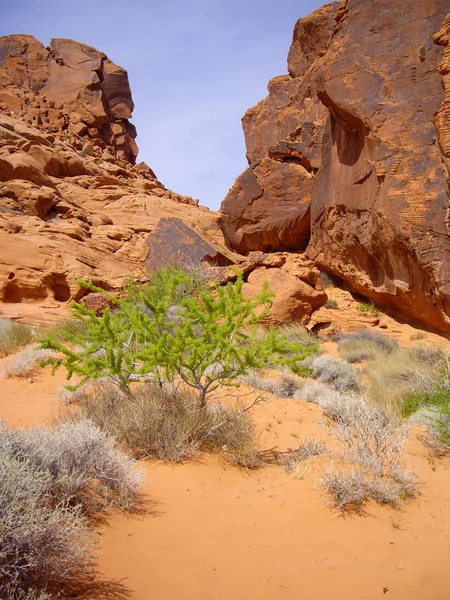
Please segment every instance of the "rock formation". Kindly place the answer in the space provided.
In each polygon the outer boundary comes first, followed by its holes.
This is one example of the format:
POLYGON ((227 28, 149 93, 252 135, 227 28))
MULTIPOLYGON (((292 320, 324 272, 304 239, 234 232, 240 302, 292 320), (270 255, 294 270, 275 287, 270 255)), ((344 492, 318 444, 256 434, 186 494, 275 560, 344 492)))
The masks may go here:
POLYGON ((126 71, 109 60, 105 54, 89 46, 66 39, 53 39, 47 48, 31 36, 25 35, 13 35, 0 38, 0 109, 11 112, 13 116, 44 129, 49 133, 59 133, 77 137, 77 149, 105 160, 118 159, 134 164, 138 151, 135 141, 136 130, 129 121, 134 107, 126 71))
POLYGON ((246 294, 258 293, 265 278, 286 287, 273 306, 270 321, 277 322, 292 318, 308 320, 314 308, 322 305, 326 300, 313 264, 307 261, 294 275, 273 273, 287 262, 284 256, 269 257, 260 253, 247 258, 226 249, 216 215, 191 198, 166 189, 146 163, 135 164, 137 153, 135 128, 129 121, 134 106, 126 72, 96 49, 68 40, 53 40, 47 49, 31 36, 15 35, 0 38, 0 314, 33 322, 62 318, 71 300, 84 300, 97 311, 105 307, 105 297, 90 293, 77 282, 82 278, 106 290, 119 291, 128 279, 146 281, 150 270, 168 263, 197 263, 203 260, 224 283, 236 277, 234 264, 246 272, 246 294))
POLYGON ((374 300, 379 306, 424 323, 443 332, 450 333, 450 206, 449 195, 450 143, 450 20, 448 0, 344 0, 326 5, 308 17, 297 22, 288 59, 288 75, 277 77, 268 84, 269 96, 247 112, 243 119, 249 167, 237 180, 222 204, 220 222, 228 247, 245 254, 251 251, 278 251, 305 252, 322 269, 340 277, 352 290, 374 300))
POLYGON ((69 40, 53 40, 47 49, 31 36, 13 35, 0 38, 0 303, 0 313, 33 321, 45 320, 46 314, 53 318, 73 300, 80 299, 87 292, 76 281, 87 278, 107 290, 119 290, 129 277, 146 280, 145 262, 148 252, 148 237, 162 217, 176 217, 196 227, 198 231, 209 230, 214 238, 221 237, 218 228, 214 232, 214 215, 191 198, 166 189, 145 163, 134 164, 138 150, 134 140, 136 133, 129 119, 134 108, 126 71, 112 63, 101 51, 69 40))

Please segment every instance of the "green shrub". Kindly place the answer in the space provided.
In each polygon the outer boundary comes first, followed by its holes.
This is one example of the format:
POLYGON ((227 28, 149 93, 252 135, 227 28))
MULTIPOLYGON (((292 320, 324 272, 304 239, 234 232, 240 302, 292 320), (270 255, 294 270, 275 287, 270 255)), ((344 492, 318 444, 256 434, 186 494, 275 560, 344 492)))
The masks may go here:
POLYGON ((8 355, 29 344, 33 341, 34 336, 32 328, 26 325, 12 321, 8 319, 0 319, 0 358, 8 355))
MULTIPOLYGON (((246 299, 242 291, 243 281, 242 274, 238 273, 236 282, 221 286, 217 282, 211 287, 194 279, 190 273, 177 268, 165 268, 154 274, 151 281, 146 286, 132 286, 125 298, 109 298, 115 309, 106 308, 100 316, 82 304, 72 304, 74 317, 85 323, 86 331, 72 335, 70 348, 51 335, 42 340, 40 347, 58 352, 58 356, 48 360, 54 370, 60 366, 66 367, 68 379, 74 374, 80 377, 80 385, 91 379, 110 377, 126 392, 132 380, 154 378, 159 381, 173 381, 178 378, 197 391, 201 405, 206 407, 207 397, 223 385, 228 385, 252 368, 260 369, 271 364, 291 365, 294 370, 301 372, 298 363, 315 351, 315 346, 306 347, 291 343, 274 328, 257 343, 250 332, 268 313, 273 295, 265 285, 260 295, 246 299)), ((86 286, 95 291, 100 290, 84 282, 86 286)))
POLYGON ((375 306, 372 301, 367 303, 359 303, 356 308, 359 313, 371 315, 375 317, 379 316, 380 312, 375 306))

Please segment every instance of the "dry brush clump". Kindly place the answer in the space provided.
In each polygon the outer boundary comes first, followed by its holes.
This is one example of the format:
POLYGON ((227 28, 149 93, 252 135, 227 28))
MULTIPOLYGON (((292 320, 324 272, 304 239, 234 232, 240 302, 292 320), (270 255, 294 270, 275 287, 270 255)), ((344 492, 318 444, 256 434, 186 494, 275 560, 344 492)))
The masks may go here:
POLYGON ((33 467, 30 463, 22 461, 8 454, 0 454, 0 587, 7 598, 14 600, 51 597, 46 593, 65 587, 68 583, 89 577, 92 564, 92 544, 86 522, 80 512, 79 507, 70 507, 55 500, 51 492, 51 475, 33 467))
POLYGON ((398 343, 393 339, 386 336, 380 332, 361 329, 355 332, 341 335, 338 343, 338 347, 340 354, 343 358, 351 363, 358 362, 365 360, 374 360, 380 355, 390 355, 398 349, 398 343))
POLYGON ((339 451, 334 453, 331 468, 322 476, 322 484, 331 496, 331 503, 339 509, 362 510, 369 499, 379 503, 397 506, 400 501, 413 497, 418 494, 413 474, 403 465, 403 452, 409 428, 402 420, 370 402, 368 398, 354 392, 341 392, 320 382, 318 383, 307 383, 295 394, 295 399, 303 400, 317 403, 329 420, 325 424, 339 444, 339 451))
POLYGON ((354 390, 358 388, 359 373, 352 365, 345 360, 341 359, 336 359, 330 356, 323 355, 304 361, 305 365, 311 369, 313 377, 317 378, 321 383, 332 383, 337 390, 342 391, 354 390))
POLYGON ((252 464, 256 455, 254 447, 254 426, 247 410, 238 408, 232 409, 221 404, 209 403, 205 407, 200 405, 197 395, 185 387, 172 383, 160 385, 153 383, 136 384, 135 388, 129 393, 125 393, 109 382, 95 382, 76 401, 77 412, 70 411, 71 418, 89 418, 99 427, 113 437, 125 448, 137 458, 155 458, 175 462, 192 458, 198 451, 207 450, 224 452, 243 465, 246 454, 252 464))
POLYGON ((247 374, 239 377, 239 381, 256 390, 267 392, 275 396, 285 398, 292 397, 303 384, 303 383, 300 377, 294 375, 282 374, 275 380, 262 377, 258 371, 254 370, 250 370, 247 374))
POLYGON ((90 522, 111 506, 128 509, 138 500, 141 474, 135 470, 133 462, 116 450, 115 443, 88 420, 74 423, 61 423, 50 429, 35 428, 30 430, 0 428, 0 588, 13 600, 43 600, 60 594, 92 580, 93 544, 90 529, 90 522))
POLYGON ((8 355, 18 350, 18 349, 31 343, 34 338, 34 333, 31 327, 26 325, 2 318, 0 321, 0 358, 8 355))
POLYGON ((295 471, 300 463, 307 461, 316 456, 321 456, 327 453, 325 445, 322 441, 311 438, 306 438, 296 449, 286 453, 283 458, 283 461, 286 471, 295 471))
POLYGON ((51 493, 61 501, 82 506, 84 513, 95 515, 112 507, 127 509, 135 505, 138 498, 141 485, 141 473, 136 468, 133 460, 119 452, 113 439, 100 429, 89 419, 74 421, 62 421, 52 428, 44 428, 38 427, 28 430, 1 428, 0 433, 0 452, 27 463, 51 476, 51 493))
POLYGON ((360 396, 340 394, 339 398, 335 398, 335 402, 324 406, 324 411, 331 420, 328 428, 340 443, 341 451, 336 457, 338 463, 323 476, 322 483, 331 495, 333 504, 340 509, 361 509, 369 499, 396 507, 399 502, 415 496, 417 492, 414 476, 403 464, 403 452, 407 437, 408 429, 400 420, 371 405, 366 398, 360 396))
POLYGON ((0 369, 0 375, 7 377, 26 377, 32 373, 36 369, 37 369, 41 362, 55 355, 52 351, 40 348, 36 345, 32 345, 27 347, 23 350, 11 356, 4 361, 0 369))

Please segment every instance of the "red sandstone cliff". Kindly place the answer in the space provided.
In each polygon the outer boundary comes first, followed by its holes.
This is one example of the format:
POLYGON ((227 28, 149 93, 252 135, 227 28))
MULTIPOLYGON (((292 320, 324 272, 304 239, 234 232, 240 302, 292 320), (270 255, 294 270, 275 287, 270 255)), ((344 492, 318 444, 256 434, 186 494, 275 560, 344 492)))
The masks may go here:
POLYGON ((401 0, 345 0, 327 5, 297 23, 288 59, 288 75, 274 78, 269 84, 269 95, 242 118, 250 167, 238 178, 221 206, 221 225, 228 245, 242 254, 254 250, 307 252, 319 267, 341 277, 351 289, 373 299, 377 304, 450 333, 450 213, 449 190, 450 144, 450 20, 448 0, 401 0))

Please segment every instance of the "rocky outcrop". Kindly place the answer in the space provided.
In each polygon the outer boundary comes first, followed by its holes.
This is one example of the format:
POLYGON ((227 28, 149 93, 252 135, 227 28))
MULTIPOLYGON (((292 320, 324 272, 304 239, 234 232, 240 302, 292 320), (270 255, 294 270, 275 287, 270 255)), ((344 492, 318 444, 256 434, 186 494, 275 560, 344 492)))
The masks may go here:
POLYGON ((105 54, 89 46, 66 39, 53 39, 47 48, 30 35, 12 35, 0 38, 0 109, 11 116, 45 129, 49 133, 58 133, 64 141, 69 141, 74 148, 105 160, 119 160, 133 164, 139 151, 135 142, 136 130, 129 120, 134 107, 126 71, 109 60, 105 54))
MULTIPOLYGON (((195 230, 198 236, 208 236, 207 229, 212 232, 212 244, 223 239, 215 221, 215 215, 192 198, 166 189, 146 163, 135 164, 137 149, 134 140, 136 133, 129 121, 133 107, 126 71, 112 63, 102 52, 70 40, 53 40, 47 49, 31 36, 16 35, 0 38, 0 314, 33 322, 63 317, 71 300, 79 300, 89 292, 77 282, 81 279, 89 280, 103 289, 118 292, 128 279, 145 281, 153 265, 149 256, 148 238, 158 227, 160 219, 178 219, 195 230)), ((94 296, 86 301, 100 309, 102 300, 94 296)))
MULTIPOLYGON (((108 303, 108 296, 90 292, 78 282, 87 279, 99 288, 119 293, 127 280, 146 281, 151 271, 167 264, 188 265, 206 263, 207 273, 225 283, 237 278, 236 267, 245 273, 244 292, 250 296, 260 292, 265 281, 278 290, 267 320, 272 323, 295 319, 307 323, 313 311, 326 302, 326 295, 322 290, 318 271, 310 260, 285 254, 254 253, 246 258, 226 248, 216 215, 191 198, 166 189, 145 162, 135 163, 137 149, 134 140, 136 133, 130 122, 133 104, 126 72, 96 49, 68 40, 52 40, 48 49, 30 36, 17 35, 0 38, 0 315, 35 323, 64 317, 71 301, 83 299, 87 306, 100 313, 108 303)), ((273 164, 291 178, 293 191, 299 186, 297 164, 288 165, 269 158, 267 168, 273 164)), ((272 198, 277 197, 276 185, 270 193, 272 198)), ((267 183, 262 166, 260 176, 267 183)))
POLYGON ((242 253, 258 250, 305 252, 320 268, 340 277, 352 290, 372 299, 380 306, 450 333, 450 213, 449 190, 450 132, 449 0, 422 2, 408 0, 345 0, 327 5, 297 23, 288 61, 289 74, 270 81, 268 97, 247 112, 243 119, 249 167, 238 179, 222 204, 220 222, 228 245, 242 253))

